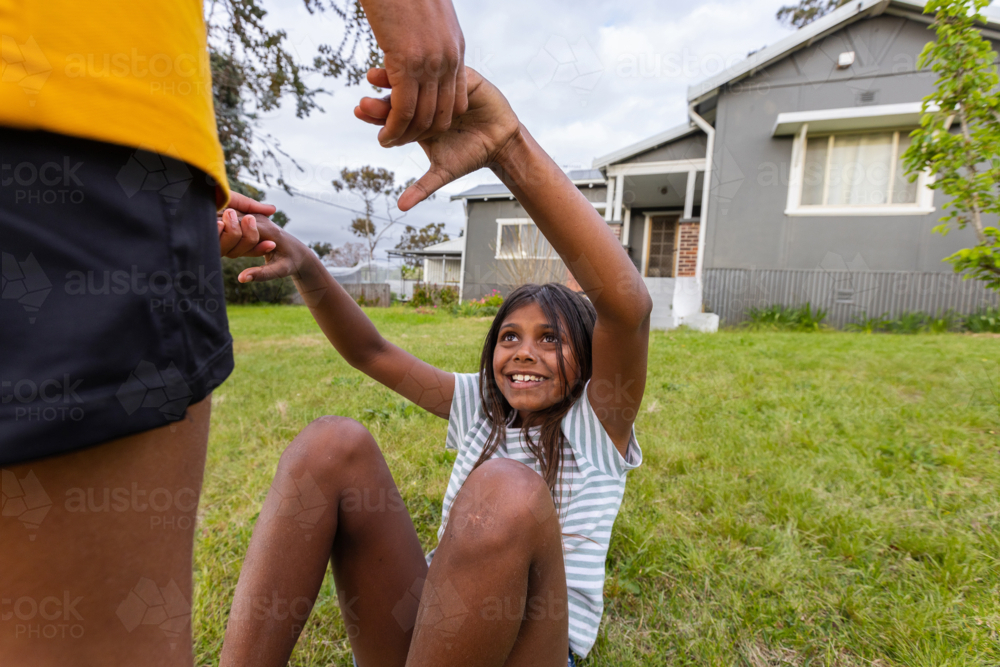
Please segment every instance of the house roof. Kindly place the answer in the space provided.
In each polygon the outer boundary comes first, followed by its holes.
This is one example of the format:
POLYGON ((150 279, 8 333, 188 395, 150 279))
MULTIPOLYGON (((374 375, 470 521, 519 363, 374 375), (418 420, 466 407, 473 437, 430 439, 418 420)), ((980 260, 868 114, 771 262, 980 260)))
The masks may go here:
POLYGON ((464 239, 460 237, 428 246, 421 249, 401 252, 398 254, 417 255, 433 255, 437 256, 444 255, 461 255, 463 249, 464 239))
MULTIPOLYGON (((891 10, 901 10, 905 13, 922 13, 925 5, 924 0, 859 0, 847 4, 800 29, 718 74, 689 87, 687 98, 689 102, 699 102, 712 96, 722 87, 749 76, 798 50, 807 46, 850 23, 891 10)), ((1000 7, 991 4, 984 12, 987 28, 1000 28, 1000 7)))
MULTIPOLYGON (((461 199, 479 199, 512 198, 513 195, 508 188, 501 183, 477 185, 469 190, 450 196, 450 201, 461 199)), ((582 169, 580 170, 570 170, 565 173, 575 185, 604 185, 606 180, 603 174, 597 169, 582 169)))
POLYGON ((691 122, 678 125, 658 134, 603 156, 595 158, 592 166, 594 170, 598 170, 609 165, 626 159, 697 132, 702 131, 691 122))

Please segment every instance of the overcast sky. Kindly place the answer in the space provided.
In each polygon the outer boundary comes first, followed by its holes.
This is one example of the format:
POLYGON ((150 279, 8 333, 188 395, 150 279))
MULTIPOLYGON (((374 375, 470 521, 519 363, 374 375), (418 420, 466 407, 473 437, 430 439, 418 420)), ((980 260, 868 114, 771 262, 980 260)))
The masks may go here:
MULTIPOLYGON (((480 71, 504 93, 523 123, 561 166, 589 168, 593 159, 686 121, 686 90, 689 85, 713 75, 744 58, 748 52, 773 43, 789 33, 774 17, 783 0, 726 0, 687 2, 675 0, 504 0, 454 0, 466 41, 466 63, 480 71)), ((393 170, 400 181, 423 174, 428 162, 417 145, 383 150, 375 139, 377 129, 355 120, 352 110, 360 96, 374 94, 369 86, 347 87, 338 81, 313 80, 313 84, 333 91, 321 101, 326 112, 296 120, 292 102, 263 120, 262 131, 272 134, 305 170, 286 169, 286 177, 297 190, 341 206, 359 208, 359 200, 333 191, 330 182, 345 167, 354 168, 367 164, 393 170)), ((289 231, 306 241, 327 241, 337 245, 356 239, 347 231, 353 213, 299 197, 290 197, 271 186, 267 198, 290 216, 289 231)), ((285 29, 295 52, 308 62, 320 43, 338 44, 342 29, 336 17, 308 14, 301 0, 268 0, 268 26, 285 29)), ((429 222, 444 222, 454 238, 465 222, 462 203, 449 201, 447 196, 495 179, 489 172, 479 172, 450 185, 433 201, 422 203, 407 215, 404 223, 421 226, 429 222)), ((392 248, 398 237, 398 230, 380 249, 392 248)))

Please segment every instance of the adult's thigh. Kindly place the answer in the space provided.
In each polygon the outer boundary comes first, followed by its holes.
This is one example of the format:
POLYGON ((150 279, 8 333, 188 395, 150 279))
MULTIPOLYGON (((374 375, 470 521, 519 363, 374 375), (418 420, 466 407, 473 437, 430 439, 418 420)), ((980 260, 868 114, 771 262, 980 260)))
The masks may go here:
POLYGON ((185 666, 192 664, 191 642, 192 558, 194 527, 205 462, 211 397, 189 407, 184 418, 170 425, 56 457, 3 468, 3 508, 0 527, 0 665, 63 666, 67 664, 185 666))

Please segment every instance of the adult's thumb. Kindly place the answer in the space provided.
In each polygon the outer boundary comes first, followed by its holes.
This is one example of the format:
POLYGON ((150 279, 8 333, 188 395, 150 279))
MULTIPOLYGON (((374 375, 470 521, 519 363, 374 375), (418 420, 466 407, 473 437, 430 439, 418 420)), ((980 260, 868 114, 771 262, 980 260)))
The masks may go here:
POLYGON ((432 166, 430 170, 403 192, 398 201, 398 206, 401 211, 407 211, 417 204, 423 201, 452 180, 447 175, 444 171, 432 166))

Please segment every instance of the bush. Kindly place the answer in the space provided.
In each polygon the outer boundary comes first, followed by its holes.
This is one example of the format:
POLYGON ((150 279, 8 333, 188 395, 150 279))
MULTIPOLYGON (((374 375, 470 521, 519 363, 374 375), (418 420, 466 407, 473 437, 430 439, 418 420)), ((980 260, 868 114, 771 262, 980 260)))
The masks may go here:
POLYGON ((494 317, 497 313, 500 307, 496 306, 484 305, 478 299, 454 304, 451 309, 451 314, 461 317, 494 317))
POLYGON ((889 321, 886 328, 887 332, 891 333, 912 335, 924 331, 929 318, 924 312, 907 312, 900 313, 895 319, 889 321))
POLYGON ((747 309, 747 315, 749 319, 745 326, 750 329, 759 330, 814 332, 823 330, 828 327, 822 324, 827 315, 826 311, 818 308, 813 310, 809 302, 800 306, 786 306, 777 304, 760 309, 756 308, 747 309))
POLYGON ((461 303, 456 302, 451 309, 452 314, 464 317, 491 317, 496 315, 505 298, 495 288, 491 293, 479 299, 471 300, 461 303))
POLYGON ((286 303, 296 291, 293 281, 288 277, 279 280, 245 283, 240 283, 237 278, 243 270, 255 266, 260 266, 264 264, 264 259, 260 257, 243 257, 235 259, 222 257, 222 270, 226 303, 235 304, 274 303, 286 303))
POLYGON ((925 329, 928 333, 937 334, 952 332, 959 330, 962 324, 962 319, 960 315, 953 310, 950 309, 942 313, 939 311, 937 315, 927 317, 925 324, 925 329))
POLYGON ((852 322, 847 324, 845 330, 869 334, 887 331, 886 330, 890 323, 888 313, 884 313, 878 316, 868 317, 865 310, 852 322))
POLYGON ((414 286, 412 295, 408 305, 413 307, 432 306, 434 302, 433 293, 433 286, 425 283, 419 283, 414 286))
POLYGON ((982 309, 977 312, 967 316, 964 321, 963 325, 966 330, 973 333, 1000 333, 1000 307, 988 307, 982 309))
POLYGON ((449 285, 442 287, 427 283, 419 283, 414 286, 413 294, 409 303, 412 307, 440 306, 452 306, 458 302, 459 296, 457 288, 449 285))
POLYGON ((450 306, 456 304, 459 299, 458 289, 453 286, 444 286, 438 293, 437 298, 440 305, 445 306, 450 306))
POLYGON ((482 305, 492 307, 498 308, 504 303, 504 298, 498 290, 494 289, 490 294, 477 301, 482 305))
POLYGON ((846 330, 866 333, 875 333, 880 332, 902 334, 930 333, 937 334, 951 332, 959 330, 962 324, 962 317, 952 309, 932 315, 922 312, 904 312, 893 319, 886 313, 871 318, 864 312, 853 322, 846 326, 846 330))

